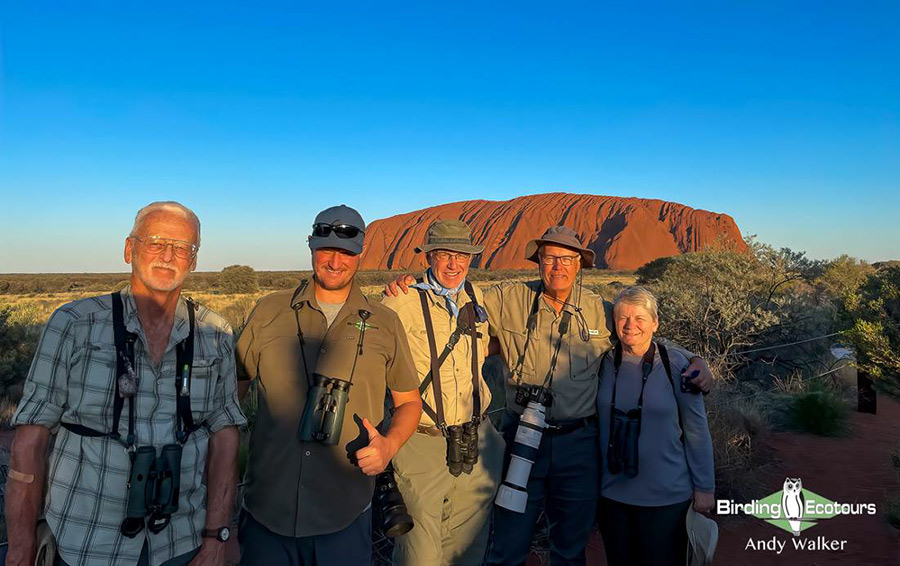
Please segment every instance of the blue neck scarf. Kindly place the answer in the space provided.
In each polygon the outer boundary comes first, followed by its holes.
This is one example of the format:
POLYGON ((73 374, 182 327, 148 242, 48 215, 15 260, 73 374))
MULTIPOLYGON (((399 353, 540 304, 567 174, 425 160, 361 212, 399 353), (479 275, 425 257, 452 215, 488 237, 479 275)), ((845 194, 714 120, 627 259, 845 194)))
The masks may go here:
POLYGON ((426 274, 425 282, 412 284, 412 287, 424 290, 431 290, 435 295, 444 297, 446 304, 448 310, 455 319, 459 314, 459 308, 455 301, 454 297, 458 294, 463 287, 465 282, 453 289, 449 289, 442 286, 437 280, 430 268, 426 274))

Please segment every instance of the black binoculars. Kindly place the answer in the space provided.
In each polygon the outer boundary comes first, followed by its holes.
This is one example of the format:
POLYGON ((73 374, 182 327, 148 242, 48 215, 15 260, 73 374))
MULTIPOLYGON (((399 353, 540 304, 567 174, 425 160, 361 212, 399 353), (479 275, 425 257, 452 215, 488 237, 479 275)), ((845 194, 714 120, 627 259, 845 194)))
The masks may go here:
POLYGON ((641 409, 633 409, 626 412, 614 408, 607 452, 607 462, 610 473, 615 474, 624 473, 629 478, 634 478, 639 473, 639 444, 641 413, 641 409))
POLYGON ((128 538, 133 538, 144 529, 145 519, 149 517, 147 527, 153 534, 158 534, 169 524, 172 514, 178 510, 179 504, 182 446, 178 444, 168 444, 163 446, 158 458, 154 446, 143 446, 137 447, 133 456, 127 496, 126 517, 121 525, 121 533, 128 538))
POLYGON ((522 406, 526 406, 531 402, 548 407, 552 404, 552 397, 549 389, 538 385, 527 385, 523 384, 516 387, 515 400, 516 404, 522 406))
POLYGON ((300 439, 304 441, 316 441, 331 445, 337 445, 340 439, 346 405, 349 397, 351 382, 315 374, 314 379, 314 384, 309 393, 301 419, 300 439))
POLYGON ((457 477, 462 473, 470 474, 478 460, 478 422, 473 420, 460 425, 454 425, 446 427, 447 452, 447 463, 450 474, 457 477))
POLYGON ((401 493, 396 485, 393 466, 389 463, 386 469, 375 477, 375 508, 377 512, 382 532, 387 536, 393 538, 409 532, 414 526, 413 520, 409 514, 401 493))

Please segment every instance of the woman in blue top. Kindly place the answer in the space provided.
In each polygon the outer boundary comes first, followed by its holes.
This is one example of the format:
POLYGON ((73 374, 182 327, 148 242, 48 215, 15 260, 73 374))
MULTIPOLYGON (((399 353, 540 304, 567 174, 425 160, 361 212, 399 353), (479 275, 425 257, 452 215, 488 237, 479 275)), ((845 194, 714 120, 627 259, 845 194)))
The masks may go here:
POLYGON ((629 287, 615 300, 613 314, 619 342, 605 357, 601 365, 598 399, 602 472, 598 520, 610 566, 652 565, 657 566, 685 564, 686 544, 685 516, 692 500, 695 511, 708 512, 714 504, 714 468, 712 446, 702 395, 682 385, 680 374, 689 364, 681 353, 666 349, 651 339, 659 326, 656 298, 643 287, 629 287))

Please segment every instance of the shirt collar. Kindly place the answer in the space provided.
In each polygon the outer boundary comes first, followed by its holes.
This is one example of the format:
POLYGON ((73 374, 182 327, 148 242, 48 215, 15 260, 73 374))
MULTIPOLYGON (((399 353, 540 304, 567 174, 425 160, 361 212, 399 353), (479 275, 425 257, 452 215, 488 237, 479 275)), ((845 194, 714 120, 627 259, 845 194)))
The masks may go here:
MULTIPOLYGON (((123 300, 123 313, 126 329, 131 332, 137 334, 141 334, 143 329, 139 318, 136 304, 132 290, 131 285, 127 284, 120 292, 123 300)), ((170 333, 169 345, 179 342, 187 338, 189 331, 189 326, 187 306, 187 302, 181 294, 179 296, 173 323, 173 327, 170 333)))
MULTIPOLYGON (((291 308, 302 309, 306 304, 316 309, 321 310, 315 296, 315 286, 311 279, 301 282, 301 292, 291 301, 291 308)), ((350 309, 355 312, 361 309, 370 310, 369 301, 363 293, 355 277, 351 283, 351 289, 344 306, 345 309, 350 309)))

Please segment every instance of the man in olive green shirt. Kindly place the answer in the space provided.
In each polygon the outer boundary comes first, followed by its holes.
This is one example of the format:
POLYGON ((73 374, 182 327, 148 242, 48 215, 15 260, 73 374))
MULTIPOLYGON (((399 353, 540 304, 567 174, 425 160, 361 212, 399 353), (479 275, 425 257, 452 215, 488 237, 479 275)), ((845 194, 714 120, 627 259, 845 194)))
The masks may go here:
POLYGON ((395 539, 394 562, 395 566, 444 565, 481 565, 484 560, 493 498, 500 480, 503 455, 503 440, 484 414, 491 401, 491 392, 481 375, 489 338, 481 290, 466 281, 472 256, 481 252, 484 247, 472 245, 470 228, 458 220, 435 221, 429 228, 425 244, 415 251, 425 253, 429 268, 420 282, 413 286, 418 292, 385 297, 382 303, 396 311, 407 334, 415 363, 425 409, 416 432, 393 459, 396 481, 415 524, 413 530, 395 539), (453 429, 467 426, 477 431, 476 462, 468 469, 458 462, 452 471, 447 456, 453 445, 453 429), (439 362, 436 376, 432 375, 435 359, 439 362), (474 341, 470 324, 474 320, 474 341))
POLYGON ((358 269, 365 225, 357 211, 343 205, 327 209, 317 216, 309 242, 315 276, 296 290, 274 293, 258 301, 238 342, 237 355, 247 379, 259 379, 257 420, 251 437, 244 506, 239 533, 244 565, 370 565, 371 556, 371 502, 375 475, 381 472, 414 431, 421 414, 416 375, 406 336, 394 311, 365 298, 353 277, 358 269), (337 444, 301 439, 302 416, 316 375, 350 382, 344 415, 335 432, 340 434, 337 444), (389 429, 383 433, 374 427, 383 419, 386 390, 390 391, 395 408, 389 429))

